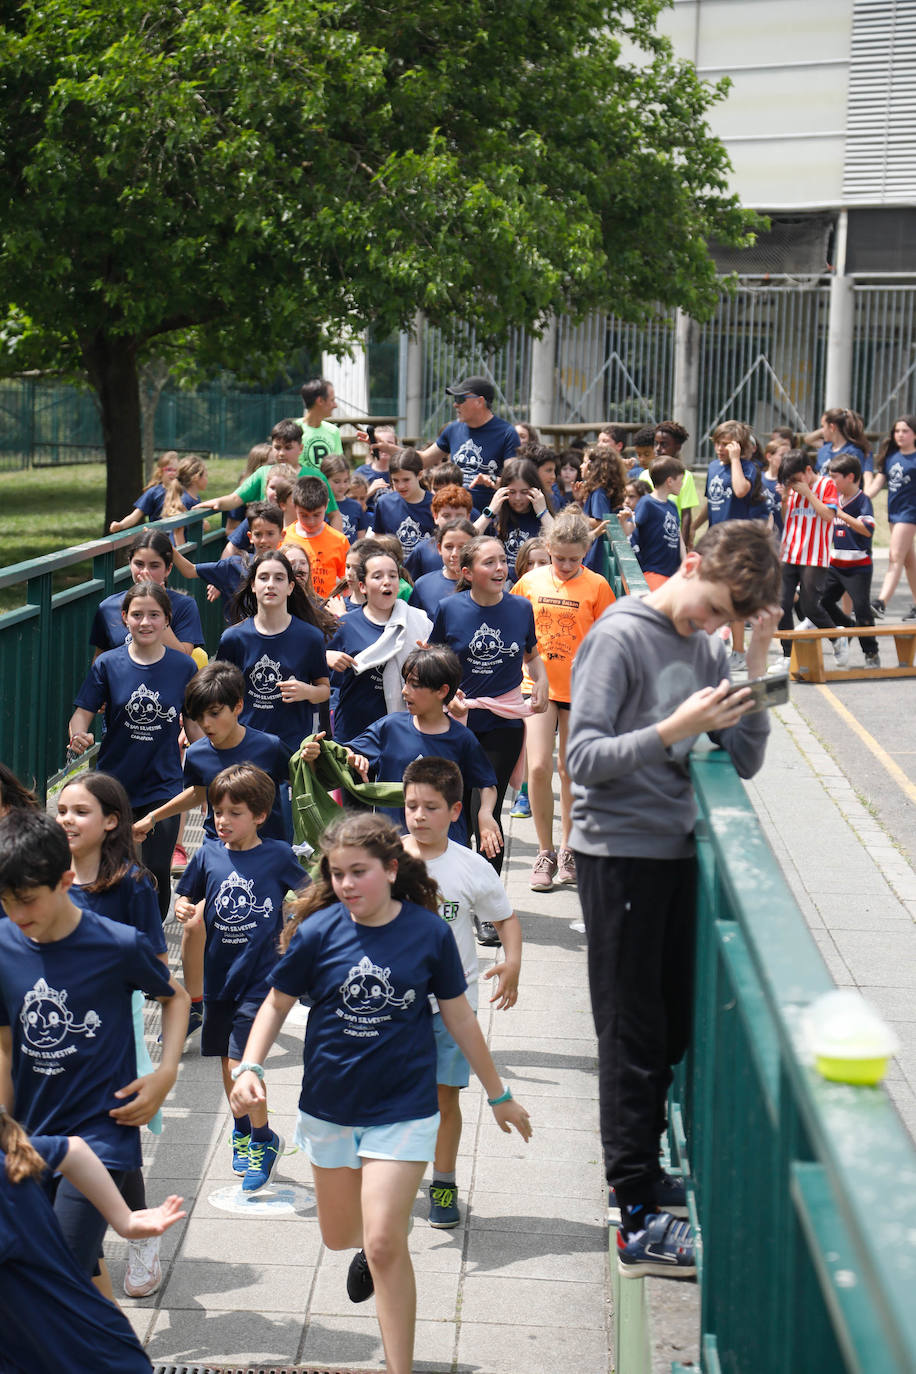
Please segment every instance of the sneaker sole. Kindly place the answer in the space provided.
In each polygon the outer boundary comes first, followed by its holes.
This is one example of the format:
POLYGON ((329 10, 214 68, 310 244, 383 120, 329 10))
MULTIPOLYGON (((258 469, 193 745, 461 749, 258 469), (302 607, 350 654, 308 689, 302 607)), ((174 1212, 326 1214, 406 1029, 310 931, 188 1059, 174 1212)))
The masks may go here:
POLYGON ((667 1265, 661 1262, 641 1262, 637 1264, 625 1264, 618 1255, 618 1271, 621 1277, 626 1279, 649 1277, 659 1277, 688 1280, 696 1278, 696 1266, 678 1266, 671 1264, 667 1265))
POLYGON ((430 1218, 428 1220, 430 1227, 434 1229, 455 1229, 460 1223, 461 1219, 459 1215, 454 1221, 435 1221, 430 1218))
POLYGON ((157 1273, 147 1282, 138 1286, 129 1286, 127 1274, 125 1276, 123 1286, 124 1293, 131 1298, 141 1298, 149 1296, 158 1291, 162 1282, 162 1272, 160 1267, 157 1273))
POLYGON ((256 1187, 242 1190, 249 1194, 260 1191, 269 1184, 276 1170, 279 1161, 284 1152, 285 1144, 285 1138, 278 1135, 278 1142, 275 1156, 263 1183, 259 1183, 256 1187))

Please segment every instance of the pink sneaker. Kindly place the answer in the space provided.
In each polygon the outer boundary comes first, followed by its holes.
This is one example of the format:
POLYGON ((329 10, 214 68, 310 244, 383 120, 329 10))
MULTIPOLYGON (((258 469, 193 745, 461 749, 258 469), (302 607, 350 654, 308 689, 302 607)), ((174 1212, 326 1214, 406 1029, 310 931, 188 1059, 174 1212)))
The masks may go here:
POLYGON ((575 884, 577 879, 574 854, 569 848, 560 848, 557 852, 557 862, 556 883, 561 884, 575 884))
POLYGON ((529 885, 532 891, 551 891, 553 884, 553 878, 557 871, 557 854, 553 851, 540 851, 533 865, 530 877, 529 885))

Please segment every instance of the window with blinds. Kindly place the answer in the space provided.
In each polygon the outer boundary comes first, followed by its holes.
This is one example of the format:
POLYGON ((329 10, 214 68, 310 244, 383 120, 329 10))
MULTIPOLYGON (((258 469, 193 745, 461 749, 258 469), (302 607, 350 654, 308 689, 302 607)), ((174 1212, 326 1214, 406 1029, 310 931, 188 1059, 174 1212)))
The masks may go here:
POLYGON ((844 172, 844 198, 847 204, 899 203, 916 200, 916 0, 854 0, 850 59, 846 150, 844 172))

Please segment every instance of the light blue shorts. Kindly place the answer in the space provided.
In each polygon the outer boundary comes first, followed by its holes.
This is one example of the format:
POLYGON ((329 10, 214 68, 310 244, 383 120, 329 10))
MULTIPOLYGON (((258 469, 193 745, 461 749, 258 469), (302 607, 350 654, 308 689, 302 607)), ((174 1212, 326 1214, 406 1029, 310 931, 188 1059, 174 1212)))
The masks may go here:
POLYGON ((296 1145, 305 1150, 311 1163, 322 1168, 362 1168, 362 1159, 375 1159, 418 1162, 433 1161, 440 1117, 438 1112, 426 1118, 373 1126, 355 1127, 329 1122, 300 1111, 296 1131, 296 1145))
POLYGON ((454 1087, 463 1088, 468 1087, 470 1076, 470 1065, 444 1024, 440 1013, 436 1012, 433 1016, 433 1023, 437 1055, 436 1078, 437 1084, 454 1087))

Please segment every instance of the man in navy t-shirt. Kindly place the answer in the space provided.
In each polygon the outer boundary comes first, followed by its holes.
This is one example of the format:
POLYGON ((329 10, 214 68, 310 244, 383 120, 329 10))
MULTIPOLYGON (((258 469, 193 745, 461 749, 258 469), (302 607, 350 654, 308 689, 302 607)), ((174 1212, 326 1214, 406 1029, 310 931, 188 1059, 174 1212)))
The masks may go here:
POLYGON ((495 393, 492 382, 482 376, 471 376, 446 388, 454 403, 456 418, 445 427, 435 442, 419 453, 426 468, 442 461, 446 454, 462 469, 464 486, 470 489, 475 509, 479 512, 487 507, 490 493, 498 484, 504 462, 517 451, 520 441, 517 432, 508 422, 494 415, 492 408, 495 393))

